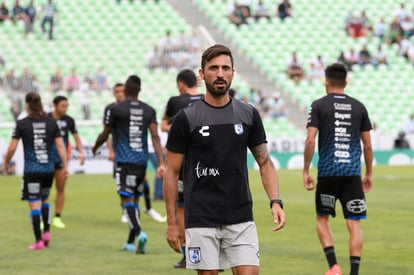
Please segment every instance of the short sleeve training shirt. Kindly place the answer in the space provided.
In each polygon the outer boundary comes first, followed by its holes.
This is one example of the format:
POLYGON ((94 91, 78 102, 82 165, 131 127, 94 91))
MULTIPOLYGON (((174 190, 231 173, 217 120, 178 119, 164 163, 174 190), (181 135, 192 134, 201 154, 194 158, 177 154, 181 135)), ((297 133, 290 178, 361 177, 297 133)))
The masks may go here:
POLYGON ((107 110, 105 114, 104 123, 112 129, 113 143, 115 151, 115 161, 121 163, 126 163, 138 165, 146 165, 148 160, 148 144, 147 139, 149 126, 153 123, 157 124, 155 109, 143 102, 126 99, 126 100, 116 104, 107 110))
POLYGON ((371 125, 367 110, 363 104, 357 100, 345 94, 328 94, 312 103, 308 116, 307 127, 317 127, 319 132, 318 141, 319 158, 318 165, 318 177, 333 176, 360 176, 361 172, 361 147, 360 136, 361 132, 371 130, 371 125))
POLYGON ((252 148, 266 142, 266 136, 260 116, 257 110, 251 105, 232 99, 226 106, 218 108, 208 105, 203 99, 195 102, 178 113, 174 118, 166 146, 168 150, 177 153, 185 154, 184 175, 185 219, 186 227, 212 227, 249 221, 253 221, 252 206, 252 200, 249 186, 247 166, 247 148, 252 148))
POLYGON ((32 118, 28 117, 17 121, 11 138, 22 139, 24 150, 24 174, 35 173, 54 173, 54 162, 52 156, 52 151, 54 146, 55 138, 60 137, 61 135, 57 124, 55 120, 49 117, 39 118, 32 118))

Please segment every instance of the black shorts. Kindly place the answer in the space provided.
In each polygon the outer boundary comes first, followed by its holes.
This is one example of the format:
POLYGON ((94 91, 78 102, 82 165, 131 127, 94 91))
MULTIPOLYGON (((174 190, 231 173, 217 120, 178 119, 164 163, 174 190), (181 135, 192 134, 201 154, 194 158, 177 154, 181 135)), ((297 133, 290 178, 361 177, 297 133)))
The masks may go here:
POLYGON ((142 165, 138 165, 123 163, 117 163, 115 170, 115 176, 118 194, 122 196, 128 197, 132 197, 139 196, 143 191, 143 181, 145 177, 146 171, 146 166, 142 165))
POLYGON ((345 219, 363 219, 367 217, 365 197, 362 186, 361 177, 357 176, 352 176, 348 177, 344 176, 345 177, 322 177, 318 178, 315 200, 317 214, 321 216, 326 215, 336 216, 335 207, 337 198, 341 202, 343 213, 345 219))
POLYGON ((23 177, 21 192, 21 199, 31 201, 44 200, 49 197, 50 190, 52 186, 54 175, 54 173, 31 173, 29 174, 25 174, 23 177))
POLYGON ((55 171, 58 170, 64 169, 63 168, 63 162, 59 161, 58 162, 54 162, 54 167, 55 171))

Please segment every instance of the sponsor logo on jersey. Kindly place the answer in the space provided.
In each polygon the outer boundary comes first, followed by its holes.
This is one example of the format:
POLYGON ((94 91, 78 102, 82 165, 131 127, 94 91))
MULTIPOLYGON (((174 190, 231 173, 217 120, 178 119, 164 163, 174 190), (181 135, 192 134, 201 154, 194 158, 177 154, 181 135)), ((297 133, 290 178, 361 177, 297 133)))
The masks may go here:
POLYGON ((214 177, 220 175, 219 169, 217 168, 204 167, 198 162, 195 168, 195 170, 197 178, 205 177, 210 176, 214 177))

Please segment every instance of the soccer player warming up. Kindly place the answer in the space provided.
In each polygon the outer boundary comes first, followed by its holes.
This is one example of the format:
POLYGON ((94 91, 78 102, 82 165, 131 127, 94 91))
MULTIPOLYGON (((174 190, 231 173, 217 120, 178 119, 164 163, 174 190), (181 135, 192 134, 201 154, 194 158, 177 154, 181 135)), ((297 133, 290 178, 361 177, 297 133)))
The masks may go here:
POLYGON ((316 188, 316 215, 317 233, 330 269, 324 275, 341 275, 342 273, 336 259, 333 238, 328 222, 329 216, 336 217, 335 206, 336 200, 340 200, 350 238, 349 242, 350 264, 350 275, 357 275, 361 258, 363 242, 360 220, 366 218, 366 205, 364 192, 368 192, 372 187, 372 170, 373 154, 370 136, 371 125, 367 110, 362 103, 343 93, 347 83, 347 70, 341 63, 335 63, 325 68, 325 87, 327 95, 313 102, 310 109, 307 122, 307 136, 305 144, 304 155, 303 184, 308 191, 316 188), (318 147, 319 153, 317 183, 316 187, 313 179, 309 173, 309 169, 315 149, 315 141, 318 133, 318 147), (363 151, 365 163, 365 175, 361 180, 361 151, 363 151))
POLYGON ((149 130, 155 151, 160 165, 157 168, 157 175, 162 178, 163 166, 164 163, 160 141, 158 134, 157 127, 156 112, 152 107, 142 101, 138 100, 138 95, 141 89, 141 81, 139 77, 135 75, 130 75, 126 81, 124 91, 125 95, 125 99, 109 109, 105 115, 103 130, 98 137, 92 149, 92 153, 95 155, 99 147, 107 140, 110 133, 112 134, 116 165, 115 172, 117 191, 120 197, 123 210, 128 216, 129 231, 127 241, 123 247, 124 250, 131 251, 136 251, 136 253, 145 253, 147 238, 146 234, 142 231, 138 211, 138 204, 135 203, 135 197, 141 193, 143 188, 142 183, 145 177, 148 159, 148 152, 147 135, 149 130), (134 244, 137 237, 137 245, 134 244))
POLYGON ((48 116, 44 111, 40 96, 36 93, 29 92, 25 97, 27 117, 17 121, 12 136, 6 155, 5 161, 2 168, 2 174, 6 172, 8 164, 12 158, 17 148, 20 138, 23 142, 24 154, 24 164, 23 181, 21 199, 29 202, 31 223, 35 238, 35 243, 29 246, 29 250, 40 250, 45 248, 49 243, 51 239, 50 230, 50 207, 48 199, 53 180, 54 170, 54 162, 52 156, 52 151, 54 144, 62 161, 62 170, 64 178, 68 176, 66 150, 56 121, 48 116), (42 219, 44 226, 42 235, 41 225, 42 219))

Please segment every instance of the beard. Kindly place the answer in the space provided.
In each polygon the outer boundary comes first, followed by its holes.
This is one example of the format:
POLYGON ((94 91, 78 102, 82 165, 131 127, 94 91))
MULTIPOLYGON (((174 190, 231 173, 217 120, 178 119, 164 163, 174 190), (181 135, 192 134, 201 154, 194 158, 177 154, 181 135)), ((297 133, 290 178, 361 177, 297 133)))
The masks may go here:
POLYGON ((229 83, 223 79, 220 78, 220 79, 215 80, 212 84, 210 83, 205 83, 206 87, 206 88, 211 95, 216 98, 218 98, 224 96, 228 91, 231 85, 231 82, 229 83), (214 85, 218 83, 223 83, 226 84, 215 89, 214 85))

